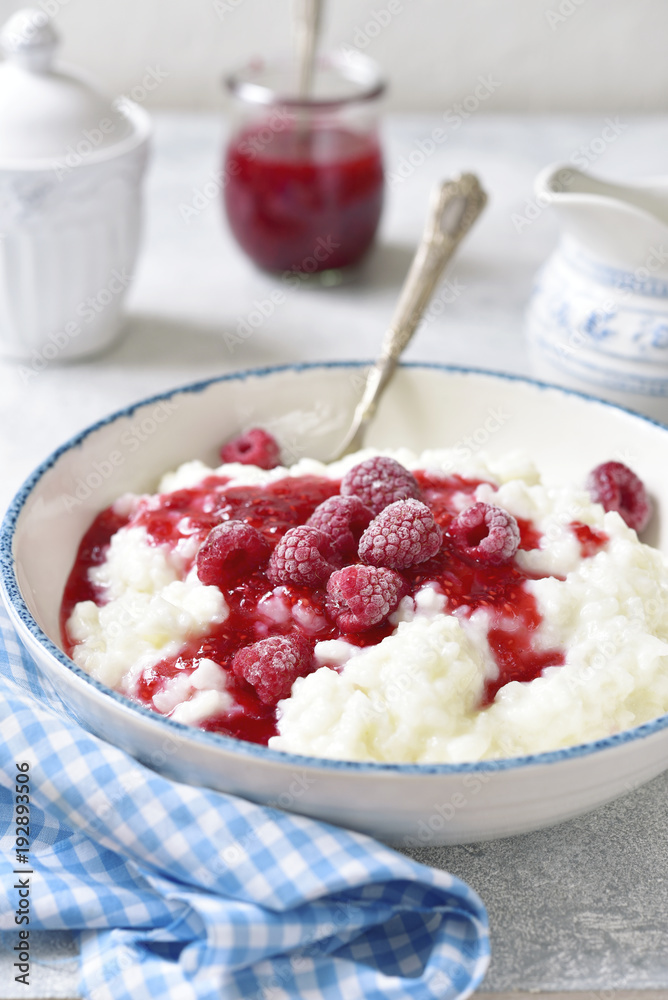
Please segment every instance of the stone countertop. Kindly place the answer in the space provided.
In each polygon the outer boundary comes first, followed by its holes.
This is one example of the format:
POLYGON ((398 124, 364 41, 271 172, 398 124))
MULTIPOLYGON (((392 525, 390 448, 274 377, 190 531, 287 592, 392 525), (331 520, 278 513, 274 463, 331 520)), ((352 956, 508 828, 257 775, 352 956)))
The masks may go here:
MULTIPOLYGON (((355 278, 339 288, 289 287, 253 268, 236 248, 219 211, 220 151, 226 124, 215 115, 157 115, 155 145, 147 183, 146 227, 143 251, 129 298, 124 338, 102 358, 61 366, 0 363, 0 508, 4 507, 31 469, 60 443, 95 420, 131 402, 182 383, 233 370, 301 360, 365 358, 375 355, 424 221, 429 190, 437 179, 467 168, 477 172, 490 195, 490 206, 460 251, 432 311, 406 356, 525 374, 530 373, 522 335, 523 311, 536 271, 556 241, 556 221, 532 196, 532 178, 547 162, 568 161, 619 178, 665 173, 668 118, 624 116, 473 116, 436 144, 429 136, 444 123, 436 116, 393 117, 385 125, 386 166, 391 182, 378 246, 355 278), (259 303, 267 314, 248 337, 239 335, 259 303), (283 294, 273 304, 269 296, 278 288, 283 294)), ((668 832, 665 817, 668 774, 596 812, 548 830, 487 844, 415 850, 414 857, 463 877, 483 896, 492 920, 493 959, 483 991, 577 991, 668 990, 668 832)), ((19 990, 23 998, 76 996, 76 948, 68 935, 37 935, 32 988, 19 990)), ((13 997, 8 934, 0 935, 0 998, 13 997)))
POLYGON ((663 990, 668 997, 668 825, 666 821, 668 777, 666 773, 620 799, 589 814, 545 830, 497 841, 456 847, 415 849, 409 853, 418 861, 447 870, 468 882, 483 898, 490 918, 492 961, 481 991, 506 992, 582 991, 596 994, 597 1000, 612 1000, 618 990, 663 990))

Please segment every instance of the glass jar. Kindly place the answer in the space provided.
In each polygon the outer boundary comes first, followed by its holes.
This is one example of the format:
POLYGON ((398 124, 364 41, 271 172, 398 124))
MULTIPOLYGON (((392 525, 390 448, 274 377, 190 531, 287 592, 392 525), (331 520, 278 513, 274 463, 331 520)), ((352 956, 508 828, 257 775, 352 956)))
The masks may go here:
POLYGON ((235 100, 235 120, 225 153, 223 194, 227 219, 240 246, 258 266, 272 272, 293 271, 302 274, 328 272, 356 264, 369 250, 378 226, 383 204, 383 164, 378 132, 379 105, 385 86, 374 63, 357 52, 320 57, 315 66, 310 98, 300 100, 294 63, 272 64, 257 60, 242 71, 227 78, 226 85, 235 100))

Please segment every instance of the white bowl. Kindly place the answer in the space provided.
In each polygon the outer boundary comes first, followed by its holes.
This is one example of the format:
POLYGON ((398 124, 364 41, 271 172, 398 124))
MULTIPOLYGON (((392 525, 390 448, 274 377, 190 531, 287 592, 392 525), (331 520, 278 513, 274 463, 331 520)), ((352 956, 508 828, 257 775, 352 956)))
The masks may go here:
MULTIPOLYGON (((513 759, 454 765, 390 765, 331 761, 288 754, 176 723, 135 705, 91 679, 59 649, 59 606, 80 539, 95 515, 126 490, 152 490, 162 472, 194 457, 214 462, 220 442, 250 426, 259 424, 273 430, 295 459, 304 453, 326 458, 341 438, 359 391, 361 368, 354 363, 277 368, 230 375, 154 397, 108 418, 65 445, 35 471, 10 506, 0 536, 3 586, 11 617, 54 698, 90 730, 163 773, 184 782, 209 786, 370 833, 400 846, 471 842, 526 832, 576 816, 624 793, 668 768, 668 715, 608 738, 562 750, 513 759)), ((646 483, 658 506, 650 541, 668 552, 668 429, 608 404, 520 378, 431 365, 403 366, 379 409, 368 443, 377 446, 406 446, 417 449, 458 444, 498 455, 520 447, 533 455, 547 482, 581 482, 591 467, 621 453, 646 483)))

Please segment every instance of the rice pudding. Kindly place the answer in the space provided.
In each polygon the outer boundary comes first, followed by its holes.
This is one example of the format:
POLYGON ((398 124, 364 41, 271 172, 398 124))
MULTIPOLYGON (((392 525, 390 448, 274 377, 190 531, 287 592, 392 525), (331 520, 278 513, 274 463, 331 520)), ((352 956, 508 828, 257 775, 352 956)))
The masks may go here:
POLYGON ((606 510, 581 486, 544 485, 532 463, 522 456, 466 459, 454 450, 374 452, 368 449, 329 466, 307 458, 288 468, 247 464, 253 449, 214 469, 193 461, 164 476, 155 495, 125 495, 98 516, 84 538, 66 588, 62 608, 63 644, 76 663, 97 680, 171 719, 294 753, 349 760, 395 762, 462 762, 535 753, 597 739, 668 712, 668 566, 662 553, 644 544, 615 510, 606 510))

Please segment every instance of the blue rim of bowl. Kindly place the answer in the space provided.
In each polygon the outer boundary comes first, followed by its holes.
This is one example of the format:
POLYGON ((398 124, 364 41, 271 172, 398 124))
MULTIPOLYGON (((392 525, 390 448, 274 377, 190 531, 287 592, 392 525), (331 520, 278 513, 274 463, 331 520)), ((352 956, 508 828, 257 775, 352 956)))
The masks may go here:
MULTIPOLYGON (((39 480, 51 469, 62 455, 80 444, 99 429, 142 408, 184 393, 199 393, 218 383, 244 380, 250 377, 264 377, 287 372, 297 373, 315 369, 366 367, 370 361, 307 362, 264 367, 223 374, 175 388, 141 400, 98 421, 63 444, 41 463, 22 485, 9 505, 0 528, 0 580, 9 609, 27 631, 57 662, 102 695, 112 699, 123 709, 153 724, 157 722, 182 738, 261 761, 327 771, 349 772, 353 774, 424 776, 514 770, 522 767, 546 765, 575 759, 642 739, 668 728, 668 714, 604 738, 561 749, 528 755, 472 762, 415 764, 345 761, 289 753, 179 723, 134 703, 92 678, 76 665, 42 630, 27 607, 16 578, 12 548, 15 528, 26 501, 39 480)), ((624 413, 668 432, 668 426, 634 411, 581 392, 550 384, 522 375, 439 363, 418 361, 401 364, 405 368, 442 371, 454 374, 479 376, 515 382, 577 398, 624 413)))

